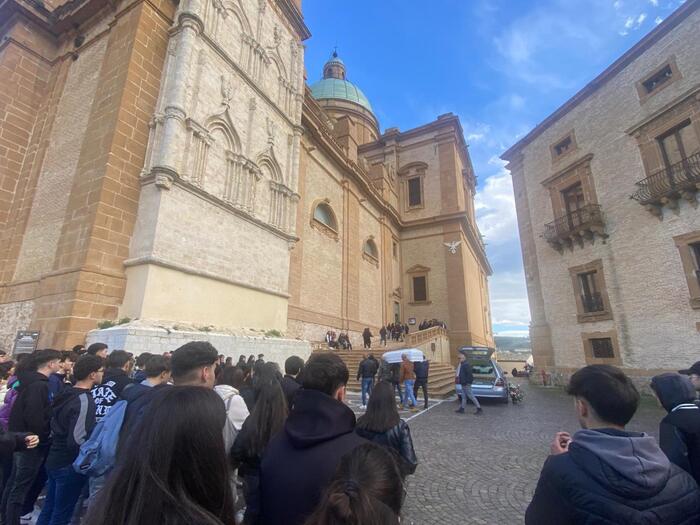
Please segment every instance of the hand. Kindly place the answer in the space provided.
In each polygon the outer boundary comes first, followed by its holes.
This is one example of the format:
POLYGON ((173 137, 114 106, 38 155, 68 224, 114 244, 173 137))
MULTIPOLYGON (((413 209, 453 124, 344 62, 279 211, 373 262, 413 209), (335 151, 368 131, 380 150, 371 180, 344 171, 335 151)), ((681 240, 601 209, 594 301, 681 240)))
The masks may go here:
POLYGON ((568 451, 569 445, 572 439, 569 433, 565 432, 557 432, 550 446, 550 451, 551 455, 556 455, 564 453, 568 451))
POLYGON ((39 437, 36 435, 30 435, 25 437, 25 444, 27 449, 31 449, 36 447, 39 443, 39 437))

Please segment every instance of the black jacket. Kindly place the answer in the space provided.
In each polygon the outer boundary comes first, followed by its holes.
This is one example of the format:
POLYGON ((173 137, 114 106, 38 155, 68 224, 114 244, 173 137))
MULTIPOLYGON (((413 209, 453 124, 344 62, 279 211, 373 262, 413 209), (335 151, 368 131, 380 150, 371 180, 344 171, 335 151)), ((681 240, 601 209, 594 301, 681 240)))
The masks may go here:
POLYGON ((642 434, 609 429, 579 431, 574 436, 567 453, 550 456, 545 462, 535 493, 526 513, 526 525, 556 524, 561 525, 577 524, 634 525, 694 525, 700 522, 700 489, 689 474, 669 462, 652 437, 642 434))
POLYGON ((426 360, 427 361, 419 361, 414 363, 414 372, 416 376, 416 380, 427 380, 429 375, 429 370, 430 362, 426 360))
POLYGON ((682 468, 693 476, 696 482, 700 483, 700 409, 695 402, 695 389, 687 376, 674 373, 666 373, 653 377, 652 382, 652 387, 662 405, 668 413, 660 423, 659 436, 659 445, 671 462, 682 468))
POLYGON ((50 394, 48 378, 39 372, 33 371, 28 371, 18 374, 19 383, 18 395, 10 414, 8 429, 14 432, 26 432, 37 435, 40 440, 40 447, 49 446, 50 424, 52 412, 51 403, 52 399, 50 394))
POLYGON ((460 364, 459 375, 459 385, 469 385, 473 383, 473 373, 471 364, 467 361, 465 361, 460 364))
POLYGON ((116 368, 110 368, 105 371, 102 384, 97 385, 93 388, 92 393, 96 406, 96 417, 98 422, 105 417, 111 408, 119 399, 124 388, 128 385, 134 385, 124 370, 116 368))
POLYGON ((251 422, 251 418, 247 418, 236 438, 230 452, 232 468, 238 469, 238 475, 244 479, 244 490, 246 505, 246 511, 245 516, 249 523, 253 524, 257 522, 260 512, 260 466, 261 456, 256 454, 249 453, 250 444, 255 430, 251 422))
POLYGON ((357 428, 356 433, 360 436, 379 445, 382 445, 395 452, 400 457, 399 465, 404 476, 414 473, 418 463, 413 444, 408 424, 402 419, 397 425, 384 432, 377 432, 362 428, 357 428))
POLYGON ((301 525, 312 512, 320 500, 322 492, 332 478, 341 457, 366 441, 355 433, 355 414, 344 404, 323 393, 302 388, 296 394, 293 408, 289 415, 284 430, 272 439, 261 462, 260 477, 261 510, 260 523, 264 525, 301 525))
POLYGON ((56 396, 53 402, 53 415, 51 421, 52 441, 45 467, 50 470, 60 468, 71 465, 79 453, 80 447, 90 435, 95 426, 95 403, 89 390, 75 387, 68 387, 56 396))
POLYGON ((369 358, 365 358, 359 363, 357 375, 357 379, 364 378, 372 378, 376 375, 377 371, 377 365, 375 360, 369 358))
POLYGON ((281 381, 281 386, 288 403, 289 408, 291 409, 294 396, 301 386, 294 377, 289 375, 285 375, 281 381))
POLYGON ((31 433, 21 432, 5 432, 0 426, 0 461, 4 462, 9 460, 11 464, 12 455, 15 451, 26 449, 25 438, 31 433))

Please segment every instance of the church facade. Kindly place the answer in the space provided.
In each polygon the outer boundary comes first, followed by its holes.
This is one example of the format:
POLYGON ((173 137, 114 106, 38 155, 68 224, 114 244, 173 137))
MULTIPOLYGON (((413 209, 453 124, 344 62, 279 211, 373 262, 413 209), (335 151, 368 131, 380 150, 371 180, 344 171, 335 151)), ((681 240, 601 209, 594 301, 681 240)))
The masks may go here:
POLYGON ((465 344, 493 345, 487 283, 490 269, 475 220, 474 199, 476 180, 458 118, 450 114, 407 132, 390 127, 382 134, 368 98, 348 80, 345 64, 335 54, 324 67, 322 79, 307 86, 302 42, 309 37, 298 2, 287 0, 182 0, 178 5, 170 1, 125 0, 104 5, 92 0, 49 1, 11 0, 0 4, 0 69, 0 344, 10 350, 18 330, 37 330, 40 346, 68 347, 80 342, 100 321, 127 318, 158 325, 183 323, 222 330, 276 331, 292 338, 320 341, 327 330, 348 330, 353 338, 366 326, 376 332, 383 323, 437 318, 447 323, 452 348, 465 344))

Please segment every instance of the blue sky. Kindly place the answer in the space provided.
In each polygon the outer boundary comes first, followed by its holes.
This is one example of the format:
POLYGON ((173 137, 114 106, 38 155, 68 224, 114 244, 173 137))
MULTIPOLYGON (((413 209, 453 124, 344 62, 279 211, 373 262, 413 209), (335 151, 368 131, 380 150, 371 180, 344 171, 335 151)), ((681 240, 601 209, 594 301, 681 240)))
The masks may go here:
POLYGON ((460 116, 479 183, 477 199, 478 220, 494 272, 490 280, 494 332, 503 335, 527 334, 529 314, 510 178, 498 156, 574 94, 680 5, 682 0, 466 0, 354 0, 346 3, 333 0, 303 0, 304 18, 313 35, 306 43, 306 65, 309 83, 316 82, 335 44, 348 69, 348 79, 362 89, 372 104, 383 130, 397 125, 402 131, 432 121, 441 113, 452 112, 460 116))

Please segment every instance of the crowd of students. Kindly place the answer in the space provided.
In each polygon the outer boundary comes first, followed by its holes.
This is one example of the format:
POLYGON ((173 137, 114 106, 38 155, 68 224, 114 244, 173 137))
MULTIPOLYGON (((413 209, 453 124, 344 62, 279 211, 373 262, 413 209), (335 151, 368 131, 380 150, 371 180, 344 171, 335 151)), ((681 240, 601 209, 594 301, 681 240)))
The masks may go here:
POLYGON ((30 519, 38 494, 47 493, 37 523, 43 525, 82 523, 89 525, 184 524, 263 524, 267 525, 398 524, 406 477, 415 471, 417 462, 408 425, 399 416, 391 384, 378 382, 359 421, 344 402, 349 372, 342 360, 334 354, 313 355, 306 363, 295 355, 284 362, 284 376, 276 363, 266 363, 262 356, 241 357, 235 365, 207 342, 189 342, 171 353, 133 357, 130 353, 96 344, 78 354, 43 349, 21 358, 9 380, 6 398, 10 397, 9 424, 0 434, 0 456, 6 469, 1 511, 4 525, 17 525, 30 519))

